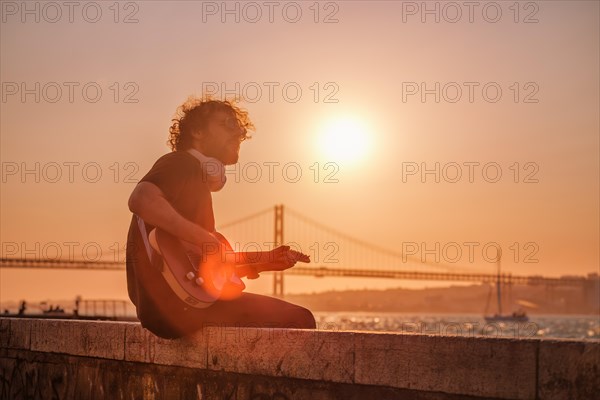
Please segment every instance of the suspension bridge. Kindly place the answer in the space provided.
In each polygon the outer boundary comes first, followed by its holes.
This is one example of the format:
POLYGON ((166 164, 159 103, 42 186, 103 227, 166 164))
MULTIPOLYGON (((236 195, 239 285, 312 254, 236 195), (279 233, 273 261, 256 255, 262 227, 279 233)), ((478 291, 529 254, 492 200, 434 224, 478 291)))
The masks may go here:
MULTIPOLYGON (((277 205, 218 227, 218 231, 227 237, 235 251, 266 251, 284 243, 310 256, 311 264, 299 264, 284 272, 273 272, 273 295, 282 297, 284 293, 284 275, 299 275, 321 277, 385 278, 389 279, 499 283, 503 285, 544 285, 548 287, 568 286, 581 288, 586 291, 592 286, 597 284, 597 279, 587 278, 583 276, 554 277, 515 275, 503 273, 486 273, 452 263, 431 262, 422 257, 415 257, 349 236, 282 205, 277 205)), ((0 268, 92 269, 103 270, 117 270, 124 269, 125 265, 124 261, 76 260, 2 257, 0 261, 0 268)))

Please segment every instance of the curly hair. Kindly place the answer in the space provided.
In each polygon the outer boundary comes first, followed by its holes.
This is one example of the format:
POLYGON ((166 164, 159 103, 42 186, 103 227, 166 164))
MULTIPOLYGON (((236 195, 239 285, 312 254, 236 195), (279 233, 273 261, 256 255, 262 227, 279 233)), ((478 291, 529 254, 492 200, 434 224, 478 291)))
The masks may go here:
POLYGON ((169 130, 170 134, 167 143, 173 151, 186 150, 192 146, 192 133, 207 126, 210 117, 214 112, 221 111, 232 113, 238 121, 239 126, 245 128, 245 133, 241 140, 249 139, 248 130, 254 130, 254 126, 249 117, 247 111, 236 106, 237 100, 214 100, 209 97, 198 97, 190 96, 177 110, 169 130))

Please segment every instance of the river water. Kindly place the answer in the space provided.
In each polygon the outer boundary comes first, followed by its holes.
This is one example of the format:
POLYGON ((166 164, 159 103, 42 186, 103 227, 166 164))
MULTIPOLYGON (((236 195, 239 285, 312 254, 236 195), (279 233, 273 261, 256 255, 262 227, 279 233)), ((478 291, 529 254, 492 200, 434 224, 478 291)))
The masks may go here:
POLYGON ((552 338, 585 340, 592 339, 600 339, 600 316, 588 315, 532 315, 527 323, 487 323, 481 315, 469 314, 437 314, 346 312, 314 312, 319 329, 330 330, 348 330, 375 331, 399 333, 413 333, 436 334, 458 336, 473 336, 519 338, 552 338))

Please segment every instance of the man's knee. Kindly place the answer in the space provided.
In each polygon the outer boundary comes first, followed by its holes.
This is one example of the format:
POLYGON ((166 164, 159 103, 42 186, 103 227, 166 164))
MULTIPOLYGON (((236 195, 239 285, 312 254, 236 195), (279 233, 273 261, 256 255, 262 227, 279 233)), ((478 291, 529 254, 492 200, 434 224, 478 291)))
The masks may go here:
POLYGON ((314 317, 311 311, 303 307, 297 306, 297 312, 295 313, 295 317, 294 324, 298 326, 298 328, 303 329, 316 329, 316 322, 314 317))

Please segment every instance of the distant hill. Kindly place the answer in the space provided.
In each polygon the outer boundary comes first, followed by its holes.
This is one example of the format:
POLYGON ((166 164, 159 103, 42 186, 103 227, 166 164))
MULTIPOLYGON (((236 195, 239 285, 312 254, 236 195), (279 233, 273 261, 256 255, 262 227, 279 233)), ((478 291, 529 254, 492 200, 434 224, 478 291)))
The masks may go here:
MULTIPOLYGON (((454 286, 442 288, 404 289, 333 291, 319 293, 286 295, 285 300, 301 305, 315 311, 366 311, 444 313, 485 313, 487 304, 487 313, 496 313, 496 291, 489 284, 465 286, 454 286)), ((600 300, 596 299, 591 301, 580 290, 573 288, 554 288, 519 286, 514 285, 511 290, 503 292, 503 311, 511 312, 521 307, 531 314, 579 314, 598 313, 600 300)))

